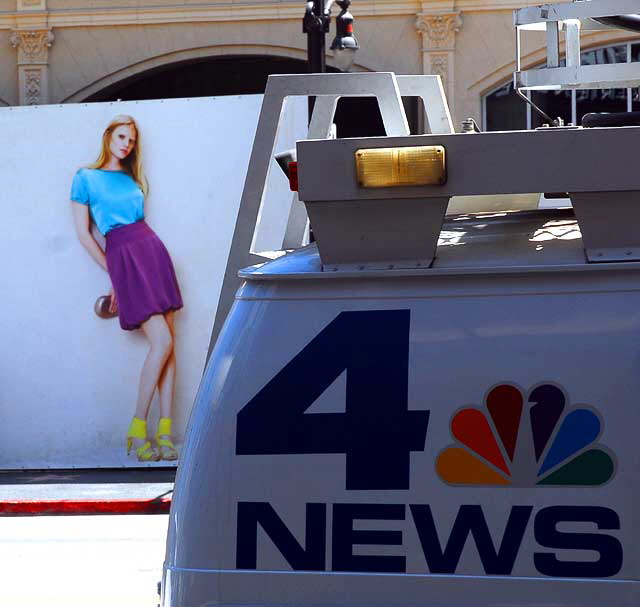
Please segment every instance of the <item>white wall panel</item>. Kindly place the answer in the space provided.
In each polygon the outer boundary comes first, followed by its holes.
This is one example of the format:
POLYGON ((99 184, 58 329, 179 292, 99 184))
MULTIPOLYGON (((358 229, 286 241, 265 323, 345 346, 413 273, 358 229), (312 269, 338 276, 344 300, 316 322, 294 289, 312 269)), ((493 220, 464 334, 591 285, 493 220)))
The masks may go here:
MULTIPOLYGON (((0 469, 22 467, 114 466, 139 464, 125 456, 125 437, 134 408, 140 370, 148 347, 140 331, 122 332, 116 319, 102 320, 92 311, 97 296, 108 293, 110 279, 81 246, 74 231, 69 193, 74 171, 96 159, 104 127, 115 114, 131 114, 138 121, 150 191, 146 204, 146 220, 164 242, 173 258, 185 305, 176 316, 177 342, 176 436, 181 439, 202 372, 262 97, 247 96, 156 101, 8 108, 0 108, 0 210, 3 226, 0 241, 0 314, 0 469)), ((149 432, 155 433, 158 404, 153 402, 149 432)))

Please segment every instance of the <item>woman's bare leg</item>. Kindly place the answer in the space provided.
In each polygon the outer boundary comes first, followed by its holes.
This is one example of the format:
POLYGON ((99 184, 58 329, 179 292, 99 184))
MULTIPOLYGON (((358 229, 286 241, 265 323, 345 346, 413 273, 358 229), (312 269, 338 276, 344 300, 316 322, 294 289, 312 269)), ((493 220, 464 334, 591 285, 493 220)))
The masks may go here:
MULTIPOLYGON (((158 383, 158 387, 160 406, 160 417, 167 418, 171 418, 174 398, 176 371, 176 366, 175 349, 173 346, 171 352, 162 371, 158 383)), ((175 342, 174 311, 169 311, 164 316, 172 338, 172 343, 175 347, 175 342)))
POLYGON ((167 322, 163 315, 153 315, 141 325, 142 330, 149 342, 150 348, 142 368, 135 414, 140 419, 146 420, 153 395, 157 386, 162 372, 173 351, 173 338, 167 322))
MULTIPOLYGON (((158 383, 158 388, 160 404, 160 419, 157 434, 157 443, 162 460, 174 461, 178 458, 178 454, 172 441, 172 423, 171 419, 174 396, 176 370, 175 355, 174 348, 171 353, 165 364, 160 376, 158 383)), ((172 337, 172 343, 175 344, 174 317, 174 312, 170 311, 164 316, 172 337)))

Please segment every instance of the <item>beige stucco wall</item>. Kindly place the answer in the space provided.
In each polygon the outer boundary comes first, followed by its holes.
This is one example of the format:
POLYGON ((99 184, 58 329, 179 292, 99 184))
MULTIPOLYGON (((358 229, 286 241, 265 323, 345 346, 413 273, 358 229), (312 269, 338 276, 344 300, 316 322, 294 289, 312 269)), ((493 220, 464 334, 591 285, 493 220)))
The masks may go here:
POLYGON ((0 106, 5 105, 15 105, 18 101, 18 86, 16 70, 16 58, 10 43, 10 34, 9 30, 0 30, 0 48, 4 50, 0 54, 0 106))
POLYGON ((412 74, 421 73, 422 69, 420 51, 420 37, 415 26, 415 15, 406 16, 370 17, 358 17, 355 24, 357 38, 361 48, 356 55, 356 64, 375 71, 393 71, 399 74, 412 74))
MULTIPOLYGON (((455 82, 456 118, 461 119, 468 116, 473 117, 479 122, 481 115, 481 98, 483 94, 510 78, 515 68, 515 34, 512 11, 496 12, 472 12, 463 14, 463 26, 458 34, 456 42, 456 78, 455 82)), ((522 39, 524 56, 542 48, 545 43, 544 32, 528 32, 522 39)))
MULTIPOLYGON (((301 0, 248 0, 242 3, 162 0, 22 0, 21 6, 40 6, 40 10, 18 10, 19 0, 0 0, 0 104, 79 101, 109 85, 152 68, 190 59, 229 54, 262 54, 306 59, 306 37, 300 29, 304 4, 301 0), (44 60, 25 67, 24 46, 11 44, 11 32, 52 32, 54 37, 50 46, 42 49, 44 60), (26 99, 24 69, 41 72, 44 84, 26 99)), ((440 72, 450 81, 447 90, 455 123, 468 116, 481 119, 482 95, 510 79, 514 67, 515 37, 512 21, 513 8, 527 4, 536 4, 538 0, 493 0, 486 2, 475 0, 388 0, 384 3, 355 0, 351 8, 356 18, 355 29, 361 48, 357 55, 355 69, 414 74, 432 71, 431 53, 440 54, 440 72), (443 44, 425 23, 436 15, 448 15, 457 25, 443 44), (448 57, 442 64, 442 54, 448 57)), ((544 58, 542 34, 527 33, 523 38, 524 65, 536 64, 544 58)), ((583 42, 584 47, 630 38, 628 33, 585 35, 583 42)), ((326 61, 332 65, 330 53, 326 61)))
MULTIPOLYGON (((55 42, 49 51, 50 65, 50 102, 76 101, 128 76, 156 67, 184 60, 226 54, 268 54, 306 59, 306 36, 302 33, 299 20, 232 23, 189 23, 135 26, 78 28, 63 28, 55 31, 55 42)), ((386 19, 364 18, 358 21, 358 35, 363 51, 357 55, 357 65, 359 69, 405 73, 417 73, 420 69, 419 42, 413 19, 406 17, 390 17, 386 19)))

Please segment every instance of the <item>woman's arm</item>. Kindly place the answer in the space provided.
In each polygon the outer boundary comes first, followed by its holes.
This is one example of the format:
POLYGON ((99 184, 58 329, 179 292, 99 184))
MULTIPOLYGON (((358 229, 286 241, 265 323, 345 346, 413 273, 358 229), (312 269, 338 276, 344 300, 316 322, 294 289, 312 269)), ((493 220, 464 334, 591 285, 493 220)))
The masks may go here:
MULTIPOLYGON (((72 201, 75 229, 80 242, 96 262, 107 272, 107 267, 105 254, 92 235, 90 227, 91 225, 88 206, 72 201)), ((112 286, 109 293, 110 299, 109 311, 113 313, 117 312, 117 303, 112 286)))
POLYGON ((107 272, 106 258, 104 253, 96 241, 91 233, 90 226, 89 206, 72 201, 72 205, 76 232, 80 242, 96 262, 107 272))

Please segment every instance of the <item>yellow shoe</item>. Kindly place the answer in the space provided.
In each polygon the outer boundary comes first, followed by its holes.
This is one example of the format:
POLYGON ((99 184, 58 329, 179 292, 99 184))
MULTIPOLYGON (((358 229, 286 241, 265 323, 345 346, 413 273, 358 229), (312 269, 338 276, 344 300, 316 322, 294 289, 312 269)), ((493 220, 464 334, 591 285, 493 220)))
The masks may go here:
POLYGON ((160 459, 170 461, 174 461, 178 459, 178 453, 171 439, 172 429, 172 418, 160 418, 156 435, 156 441, 160 454, 160 459))
POLYGON ((147 421, 134 416, 130 425, 127 436, 127 455, 129 455, 134 447, 134 440, 146 442, 134 448, 138 461, 144 462, 153 461, 159 461, 160 455, 156 449, 152 447, 150 441, 146 441, 147 421))

